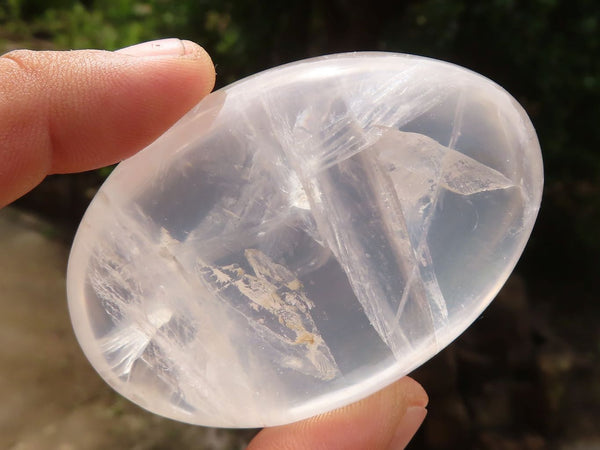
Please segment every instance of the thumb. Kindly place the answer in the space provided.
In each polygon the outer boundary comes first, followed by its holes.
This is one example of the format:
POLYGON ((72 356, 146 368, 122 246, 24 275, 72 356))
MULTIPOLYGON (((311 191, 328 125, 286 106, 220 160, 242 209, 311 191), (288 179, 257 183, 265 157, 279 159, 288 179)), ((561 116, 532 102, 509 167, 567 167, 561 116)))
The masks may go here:
POLYGON ((263 429, 249 445, 248 450, 376 450, 382 449, 401 450, 406 446, 425 418, 428 399, 424 390, 417 382, 407 376, 369 397, 343 408, 302 421, 287 425, 263 429))
POLYGON ((215 75, 211 59, 203 49, 192 42, 175 39, 167 39, 137 45, 115 52, 88 50, 61 52, 39 52, 19 50, 0 56, 0 206, 7 204, 33 188, 48 174, 88 170, 117 162, 138 151, 159 136, 213 88, 215 75))

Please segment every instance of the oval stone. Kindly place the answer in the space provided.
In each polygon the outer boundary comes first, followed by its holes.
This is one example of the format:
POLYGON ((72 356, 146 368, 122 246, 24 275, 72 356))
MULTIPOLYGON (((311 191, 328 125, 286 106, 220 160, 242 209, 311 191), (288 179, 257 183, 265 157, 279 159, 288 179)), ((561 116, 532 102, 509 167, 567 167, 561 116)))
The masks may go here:
POLYGON ((458 336, 489 304, 513 269, 529 237, 540 203, 543 181, 541 154, 536 134, 524 110, 497 84, 464 68, 431 59, 392 53, 354 53, 328 56, 293 63, 252 76, 211 94, 154 143, 118 166, 99 191, 85 215, 74 241, 68 268, 68 305, 78 340, 95 369, 116 391, 150 411, 184 422, 221 427, 256 427, 284 424, 340 407, 375 392, 422 364, 458 336))

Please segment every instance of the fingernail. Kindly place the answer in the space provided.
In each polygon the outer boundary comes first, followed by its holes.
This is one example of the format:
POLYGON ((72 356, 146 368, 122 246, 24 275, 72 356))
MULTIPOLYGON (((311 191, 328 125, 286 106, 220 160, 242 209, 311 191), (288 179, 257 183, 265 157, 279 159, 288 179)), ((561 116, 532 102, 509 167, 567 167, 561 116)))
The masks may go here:
POLYGON ((184 41, 174 38, 151 41, 138 44, 118 50, 114 53, 118 53, 130 56, 136 56, 159 57, 165 56, 170 57, 175 57, 182 56, 193 53, 196 44, 189 41, 184 41))
POLYGON ((398 426, 395 434, 388 448, 390 450, 401 450, 405 448, 416 433, 423 422, 427 414, 427 410, 423 407, 408 407, 398 426))

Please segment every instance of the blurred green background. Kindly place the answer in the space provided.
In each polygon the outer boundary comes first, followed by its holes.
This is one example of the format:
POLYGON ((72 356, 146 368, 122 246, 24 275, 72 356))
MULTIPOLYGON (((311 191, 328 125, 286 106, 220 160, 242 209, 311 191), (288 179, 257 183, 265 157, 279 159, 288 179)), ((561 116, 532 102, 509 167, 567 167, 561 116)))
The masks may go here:
MULTIPOLYGON (((526 251, 507 287, 480 320, 458 341, 413 375, 429 389, 431 400, 429 419, 411 446, 426 449, 479 448, 485 449, 600 448, 600 307, 598 283, 600 258, 600 6, 597 0, 489 0, 430 0, 396 1, 304 0, 270 1, 230 0, 140 1, 0 0, 0 52, 18 48, 45 49, 101 48, 111 50, 159 37, 176 37, 194 40, 205 47, 217 65, 217 88, 261 70, 298 59, 341 51, 376 50, 419 54, 456 63, 487 76, 507 89, 526 109, 538 133, 544 157, 546 181, 541 213, 526 251)), ((13 206, 45 220, 44 231, 67 244, 86 206, 109 169, 71 176, 53 176, 13 206)), ((179 448, 165 443, 150 448, 179 448)))

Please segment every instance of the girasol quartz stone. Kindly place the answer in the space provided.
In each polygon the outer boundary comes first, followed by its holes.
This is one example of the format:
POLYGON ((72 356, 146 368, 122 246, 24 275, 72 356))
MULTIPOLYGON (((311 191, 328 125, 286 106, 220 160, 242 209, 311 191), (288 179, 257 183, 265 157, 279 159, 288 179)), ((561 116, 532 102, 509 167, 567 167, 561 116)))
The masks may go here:
POLYGON ((543 180, 541 155, 535 132, 525 112, 509 94, 488 79, 448 63, 402 54, 354 53, 305 60, 260 73, 211 94, 148 148, 119 165, 98 193, 82 221, 73 246, 68 269, 68 298, 76 336, 93 366, 114 389, 148 410, 180 421, 211 426, 254 427, 291 422, 350 403, 376 391, 420 365, 458 336, 489 304, 517 262, 532 229, 540 202, 543 180))

